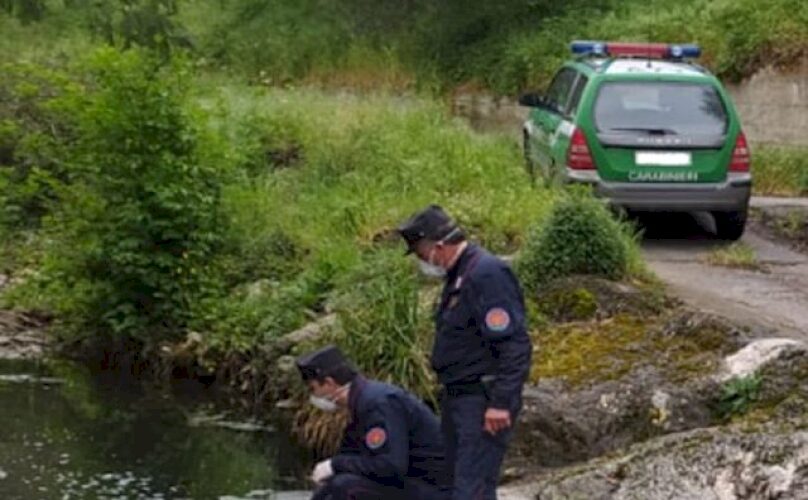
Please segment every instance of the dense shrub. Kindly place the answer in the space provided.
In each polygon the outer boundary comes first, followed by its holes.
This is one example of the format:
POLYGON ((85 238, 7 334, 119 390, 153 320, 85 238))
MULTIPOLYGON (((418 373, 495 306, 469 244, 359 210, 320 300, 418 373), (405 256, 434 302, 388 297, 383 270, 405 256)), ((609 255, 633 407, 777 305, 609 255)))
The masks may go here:
POLYGON ((73 330, 88 334, 116 334, 122 336, 160 338, 179 334, 188 322, 191 305, 205 295, 214 284, 203 270, 221 241, 220 199, 217 168, 201 161, 196 152, 198 136, 194 123, 200 116, 190 116, 183 106, 187 75, 180 62, 165 67, 146 54, 135 50, 124 54, 102 49, 89 60, 84 89, 64 99, 60 105, 74 114, 77 122, 77 140, 67 153, 73 180, 70 186, 59 191, 59 209, 46 219, 43 230, 50 239, 39 279, 30 282, 28 292, 58 314, 73 330))
POLYGON ((70 173, 64 158, 66 148, 75 138, 75 124, 72 116, 59 107, 60 99, 73 90, 74 85, 63 71, 38 65, 22 63, 7 63, 0 66, 0 224, 11 230, 36 228, 55 200, 58 187, 69 182, 70 173))
POLYGON ((614 218, 603 202, 593 197, 586 190, 572 190, 558 200, 545 219, 533 229, 517 260, 517 269, 527 289, 536 290, 546 283, 556 278, 573 275, 593 275, 616 279, 624 278, 631 271, 636 253, 635 243, 628 227, 614 218))

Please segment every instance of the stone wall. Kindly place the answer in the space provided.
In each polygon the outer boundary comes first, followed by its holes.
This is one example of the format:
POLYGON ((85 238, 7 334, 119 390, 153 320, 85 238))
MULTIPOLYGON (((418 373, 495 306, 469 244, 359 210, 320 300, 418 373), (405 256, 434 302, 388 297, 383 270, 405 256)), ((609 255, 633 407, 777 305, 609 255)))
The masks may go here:
POLYGON ((741 118, 745 132, 751 142, 801 146, 808 146, 808 57, 800 64, 787 71, 765 68, 743 82, 728 87, 741 118))

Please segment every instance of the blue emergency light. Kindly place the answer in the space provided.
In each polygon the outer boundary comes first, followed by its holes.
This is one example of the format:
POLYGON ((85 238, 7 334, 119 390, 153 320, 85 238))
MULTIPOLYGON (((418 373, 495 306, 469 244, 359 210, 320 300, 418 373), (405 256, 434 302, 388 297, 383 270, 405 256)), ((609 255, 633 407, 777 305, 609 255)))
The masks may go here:
POLYGON ((692 44, 633 43, 619 42, 585 41, 573 41, 570 48, 574 54, 585 56, 637 57, 642 58, 667 59, 697 58, 702 54, 699 46, 692 44))

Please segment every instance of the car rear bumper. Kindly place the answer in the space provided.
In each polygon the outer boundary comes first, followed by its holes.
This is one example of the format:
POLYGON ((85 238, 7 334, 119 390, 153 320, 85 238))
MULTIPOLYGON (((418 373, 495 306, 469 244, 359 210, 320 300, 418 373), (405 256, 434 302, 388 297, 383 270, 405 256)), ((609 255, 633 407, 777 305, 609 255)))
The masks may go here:
POLYGON ((751 173, 730 173, 726 182, 716 183, 620 183, 602 181, 595 171, 578 171, 567 169, 565 180, 569 183, 585 184, 592 185, 597 196, 607 199, 614 206, 630 209, 649 211, 743 211, 748 207, 752 186, 751 173))

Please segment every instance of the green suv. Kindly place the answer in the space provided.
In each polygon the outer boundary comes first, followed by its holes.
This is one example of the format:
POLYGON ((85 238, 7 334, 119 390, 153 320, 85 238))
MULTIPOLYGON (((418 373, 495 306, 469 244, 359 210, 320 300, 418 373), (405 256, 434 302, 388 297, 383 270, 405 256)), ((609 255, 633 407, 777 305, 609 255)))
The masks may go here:
POLYGON ((646 44, 598 42, 573 42, 572 50, 577 57, 565 63, 555 76, 546 94, 523 94, 519 104, 532 108, 524 125, 524 153, 529 172, 550 182, 582 183, 592 185, 596 194, 607 199, 614 206, 635 211, 709 211, 714 215, 718 237, 735 240, 741 237, 746 222, 752 183, 749 149, 736 111, 728 94, 715 76, 688 60, 699 56, 699 47, 691 45, 646 44))

